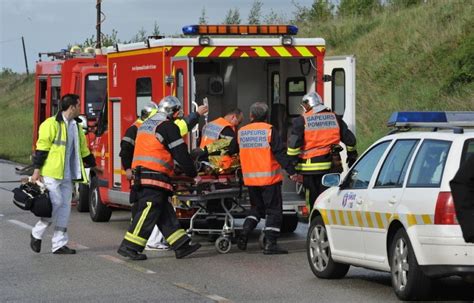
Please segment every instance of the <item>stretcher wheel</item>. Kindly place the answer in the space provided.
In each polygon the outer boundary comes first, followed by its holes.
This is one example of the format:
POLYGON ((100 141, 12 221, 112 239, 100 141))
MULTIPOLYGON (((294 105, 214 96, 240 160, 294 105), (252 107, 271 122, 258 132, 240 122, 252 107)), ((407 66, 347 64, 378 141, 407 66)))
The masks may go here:
POLYGON ((261 249, 264 249, 265 248, 266 240, 265 233, 262 231, 259 237, 259 244, 261 249))
POLYGON ((221 236, 215 241, 215 245, 216 249, 219 253, 224 254, 229 252, 231 248, 231 242, 229 238, 227 237, 221 236))

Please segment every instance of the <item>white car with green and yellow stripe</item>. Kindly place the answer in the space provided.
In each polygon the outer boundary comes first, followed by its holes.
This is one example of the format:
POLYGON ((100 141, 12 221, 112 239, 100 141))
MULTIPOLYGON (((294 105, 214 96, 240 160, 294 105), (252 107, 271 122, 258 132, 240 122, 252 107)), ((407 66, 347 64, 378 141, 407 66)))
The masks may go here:
POLYGON ((474 156, 474 130, 467 128, 474 126, 474 113, 448 112, 429 113, 399 112, 392 115, 389 125, 396 127, 395 131, 374 143, 358 160, 344 176, 330 174, 323 176, 323 184, 331 187, 319 196, 310 217, 310 225, 307 238, 307 253, 310 266, 314 274, 320 278, 343 278, 351 265, 391 272, 393 287, 398 297, 403 300, 420 299, 429 297, 431 279, 456 275, 467 277, 474 275, 474 245, 465 242, 456 215, 449 185, 460 166, 470 156, 474 156), (413 127, 434 128, 433 130, 412 132, 405 131, 413 127))

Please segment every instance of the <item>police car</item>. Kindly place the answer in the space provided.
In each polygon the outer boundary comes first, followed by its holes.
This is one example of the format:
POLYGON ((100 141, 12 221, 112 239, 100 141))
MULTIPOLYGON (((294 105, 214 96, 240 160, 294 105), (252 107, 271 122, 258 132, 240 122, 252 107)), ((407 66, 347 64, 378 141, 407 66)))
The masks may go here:
POLYGON ((352 265, 390 272, 395 293, 402 300, 423 298, 429 295, 431 280, 435 278, 457 275, 466 277, 474 274, 474 245, 465 243, 457 220, 449 185, 460 165, 470 156, 474 156, 474 129, 474 112, 396 112, 390 117, 389 126, 395 127, 394 131, 376 142, 364 153, 345 175, 328 174, 323 177, 323 185, 331 187, 320 195, 310 216, 310 226, 307 237, 307 254, 311 269, 317 277, 331 279, 344 277, 352 265), (425 131, 406 131, 416 127, 432 129, 425 131))

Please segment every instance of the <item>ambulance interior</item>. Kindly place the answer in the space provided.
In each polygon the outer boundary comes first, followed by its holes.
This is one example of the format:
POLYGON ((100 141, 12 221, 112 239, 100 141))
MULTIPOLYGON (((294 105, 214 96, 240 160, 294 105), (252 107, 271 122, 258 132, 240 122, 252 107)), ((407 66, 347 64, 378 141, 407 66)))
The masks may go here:
MULTIPOLYGON (((202 59, 196 58, 193 63, 194 87, 194 99, 198 104, 202 104, 202 99, 207 96, 209 107, 208 122, 223 115, 235 108, 241 109, 244 114, 244 120, 241 126, 249 123, 249 110, 251 104, 258 101, 267 103, 270 111, 269 121, 279 133, 285 145, 288 137, 292 118, 301 114, 300 104, 302 97, 307 91, 314 90, 315 77, 316 73, 314 59, 291 58, 275 59, 250 58, 226 59, 202 59)), ((295 192, 295 187, 293 182, 284 182, 284 191, 295 192)))

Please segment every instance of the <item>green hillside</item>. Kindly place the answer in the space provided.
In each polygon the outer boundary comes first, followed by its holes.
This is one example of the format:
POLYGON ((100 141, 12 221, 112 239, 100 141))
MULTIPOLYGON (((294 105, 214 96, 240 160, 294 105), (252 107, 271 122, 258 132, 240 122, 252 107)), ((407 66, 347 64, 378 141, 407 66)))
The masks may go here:
POLYGON ((322 36, 327 42, 327 55, 355 54, 357 62, 356 68, 357 134, 360 150, 364 149, 387 132, 386 122, 393 111, 408 110, 474 110, 474 1, 451 1, 439 0, 397 11, 388 9, 371 17, 347 17, 341 20, 333 20, 320 24, 300 24, 302 36, 322 36))
MULTIPOLYGON (((471 0, 457 1, 438 0, 400 10, 386 9, 369 17, 347 17, 331 20, 324 23, 314 23, 300 24, 300 37, 322 37, 326 39, 327 47, 327 55, 355 54, 357 58, 357 111, 357 135, 359 142, 359 150, 362 151, 388 131, 385 125, 391 112, 399 110, 474 110, 474 4, 471 0)), ((28 162, 31 148, 32 110, 34 91, 33 77, 3 72, 0 77, 0 157, 15 161, 28 162)))
POLYGON ((23 163, 29 163, 32 144, 33 109, 34 91, 34 79, 33 75, 28 76, 24 75, 14 74, 8 71, 3 71, 0 76, 0 158, 23 163))

